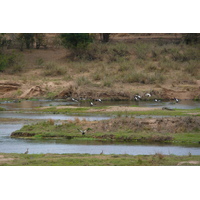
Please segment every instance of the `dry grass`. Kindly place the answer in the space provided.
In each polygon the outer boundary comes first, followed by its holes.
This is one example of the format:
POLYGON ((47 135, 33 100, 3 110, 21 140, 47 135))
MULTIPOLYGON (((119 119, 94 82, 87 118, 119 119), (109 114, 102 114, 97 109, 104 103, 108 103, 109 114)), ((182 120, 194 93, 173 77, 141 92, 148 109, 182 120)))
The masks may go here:
MULTIPOLYGON (((152 89, 157 85, 168 86, 172 84, 179 85, 187 83, 188 84, 195 84, 196 80, 200 80, 200 71, 199 62, 200 54, 198 45, 193 45, 193 46, 182 44, 173 44, 169 42, 155 41, 144 41, 140 40, 128 43, 121 40, 107 44, 97 43, 99 42, 91 44, 87 50, 82 55, 72 59, 68 51, 64 49, 59 49, 53 50, 49 49, 45 50, 26 50, 22 52, 24 61, 24 65, 16 65, 9 71, 17 77, 7 78, 14 80, 21 80, 31 85, 38 84, 38 81, 45 83, 50 82, 57 82, 62 80, 62 84, 56 85, 46 90, 53 92, 62 91, 66 84, 71 84, 75 85, 79 88, 112 90, 116 88, 121 91, 128 87, 130 92, 135 91, 138 87, 145 88, 142 86, 146 86, 146 90, 152 89), (58 89, 54 90, 55 86, 58 89), (20 73, 16 74, 18 70, 20 73)), ((2 74, 1 79, 6 79, 5 74, 2 74)))

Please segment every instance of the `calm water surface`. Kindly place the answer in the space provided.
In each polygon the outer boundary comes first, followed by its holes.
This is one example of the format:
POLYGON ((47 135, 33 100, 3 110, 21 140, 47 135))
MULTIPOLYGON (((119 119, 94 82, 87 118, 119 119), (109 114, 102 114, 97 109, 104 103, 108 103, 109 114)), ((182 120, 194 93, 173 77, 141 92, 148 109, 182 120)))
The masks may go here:
MULTIPOLYGON (((85 141, 63 140, 32 140, 18 139, 10 138, 11 133, 16 130, 18 130, 25 124, 21 123, 0 123, 0 152, 7 153, 24 153, 28 147, 29 148, 29 152, 34 154, 45 153, 57 153, 61 154, 66 153, 80 153, 99 154, 103 150, 104 154, 125 154, 136 155, 143 154, 148 155, 157 153, 168 154, 183 155, 187 155, 190 153, 193 155, 200 155, 200 147, 189 147, 166 145, 144 145, 132 144, 128 143, 114 144, 106 142, 94 141, 85 141)), ((89 106, 89 102, 84 102, 77 104, 73 102, 69 102, 60 100, 53 101, 45 100, 41 100, 37 101, 5 102, 0 102, 0 107, 3 107, 10 111, 4 112, 0 112, 0 118, 10 118, 33 119, 46 119, 73 120, 78 117, 80 119, 85 119, 90 121, 108 119, 111 117, 101 116, 69 116, 61 114, 49 114, 27 113, 18 113, 10 112, 13 111, 22 110, 27 111, 35 107, 50 106, 74 105, 79 106, 89 106)), ((161 107, 166 106, 170 108, 189 109, 200 108, 200 102, 192 101, 186 100, 188 101, 182 101, 176 105, 172 102, 158 102, 142 101, 138 102, 132 101, 103 101, 103 103, 97 103, 97 106, 102 105, 111 106, 109 105, 124 106, 128 106, 137 105, 143 107, 161 107)))
POLYGON ((129 143, 123 144, 125 143, 114 144, 107 142, 95 141, 91 141, 57 140, 42 140, 18 139, 10 138, 10 134, 14 131, 20 129, 24 124, 0 124, 0 152, 5 153, 24 153, 26 150, 26 148, 29 148, 29 153, 35 154, 44 153, 56 153, 60 154, 69 153, 78 153, 99 154, 103 150, 104 154, 123 154, 138 155, 143 154, 148 155, 158 153, 166 154, 166 155, 170 154, 179 155, 187 155, 190 153, 193 155, 200 155, 200 147, 189 147, 166 145, 138 145, 129 143))
MULTIPOLYGON (((138 101, 140 102, 132 101, 103 101, 103 103, 95 102, 96 106, 131 106, 136 105, 140 107, 163 107, 165 106, 170 108, 185 109, 189 109, 200 108, 200 101, 184 100, 182 100, 178 103, 174 103, 174 101, 164 101, 160 102, 148 101, 138 101)), ((25 101, 18 102, 10 101, 6 101, 0 102, 0 107, 6 108, 8 110, 28 110, 36 107, 53 106, 65 106, 69 105, 80 106, 90 106, 90 103, 86 101, 84 102, 76 103, 71 101, 57 100, 40 100, 36 101, 24 100, 25 101)))

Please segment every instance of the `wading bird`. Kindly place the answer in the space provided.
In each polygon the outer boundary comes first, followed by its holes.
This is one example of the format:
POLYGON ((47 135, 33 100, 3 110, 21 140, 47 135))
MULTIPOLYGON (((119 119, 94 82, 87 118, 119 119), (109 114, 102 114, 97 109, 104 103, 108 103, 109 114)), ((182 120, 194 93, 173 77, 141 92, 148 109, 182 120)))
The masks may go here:
POLYGON ((162 100, 154 99, 155 102, 160 102, 162 100))
POLYGON ((174 99, 176 102, 177 104, 179 101, 179 99, 178 99, 174 97, 174 99))
POLYGON ((28 147, 24 154, 28 154, 28 149, 29 151, 28 147))
POLYGON ((102 100, 100 99, 96 99, 96 101, 98 101, 102 103, 102 100))
POLYGON ((102 152, 99 154, 102 155, 103 153, 103 149, 102 152))
POLYGON ((72 97, 72 101, 77 102, 78 102, 78 100, 73 98, 72 97))
POLYGON ((150 97, 151 97, 151 94, 150 93, 146 93, 145 96, 150 97))

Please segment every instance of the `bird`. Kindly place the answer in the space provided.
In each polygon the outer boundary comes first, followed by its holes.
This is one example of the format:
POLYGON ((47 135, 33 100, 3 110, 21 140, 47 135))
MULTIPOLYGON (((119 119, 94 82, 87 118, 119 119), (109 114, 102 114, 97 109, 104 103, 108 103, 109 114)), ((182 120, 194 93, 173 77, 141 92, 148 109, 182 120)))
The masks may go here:
POLYGON ((179 101, 179 99, 178 99, 174 97, 174 99, 176 102, 177 104, 179 101))
POLYGON ((78 100, 77 100, 73 98, 72 97, 72 101, 78 102, 78 100))
POLYGON ((103 149, 102 152, 99 154, 102 155, 103 153, 103 149))
POLYGON ((102 103, 102 100, 100 99, 96 99, 96 101, 98 101, 102 103))
POLYGON ((162 100, 154 99, 155 102, 160 102, 162 100))
POLYGON ((141 99, 141 96, 139 95, 135 95, 136 98, 141 99))
POLYGON ((150 93, 146 93, 145 96, 150 97, 151 97, 151 94, 150 93))
POLYGON ((83 130, 77 129, 83 134, 81 135, 86 135, 84 134, 88 131, 87 130, 83 130))
POLYGON ((135 101, 139 101, 140 100, 136 97, 134 97, 135 101))
POLYGON ((90 102, 90 106, 93 106, 95 104, 92 102, 90 102))
POLYGON ((28 147, 24 154, 28 154, 28 149, 29 151, 28 147))

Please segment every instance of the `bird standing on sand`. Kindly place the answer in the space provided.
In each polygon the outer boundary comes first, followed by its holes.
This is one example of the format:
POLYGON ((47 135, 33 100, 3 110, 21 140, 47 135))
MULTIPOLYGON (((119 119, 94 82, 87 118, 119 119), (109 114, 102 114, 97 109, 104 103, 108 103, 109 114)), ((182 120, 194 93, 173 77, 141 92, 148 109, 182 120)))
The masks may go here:
POLYGON ((24 154, 28 154, 28 149, 29 151, 28 147, 24 154))

